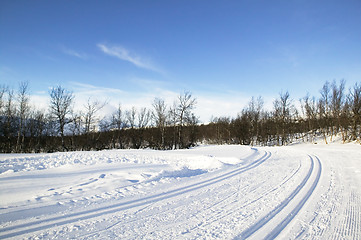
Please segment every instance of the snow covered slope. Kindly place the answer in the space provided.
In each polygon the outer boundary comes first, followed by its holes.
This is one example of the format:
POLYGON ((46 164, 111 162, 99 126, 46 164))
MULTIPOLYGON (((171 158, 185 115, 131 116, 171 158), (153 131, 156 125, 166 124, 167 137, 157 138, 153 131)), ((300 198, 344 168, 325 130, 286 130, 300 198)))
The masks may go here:
POLYGON ((188 150, 166 151, 142 150, 118 150, 94 152, 72 152, 71 153, 0 155, 0 238, 27 239, 185 239, 314 239, 361 239, 361 147, 353 144, 324 146, 308 144, 285 147, 203 146, 188 150))

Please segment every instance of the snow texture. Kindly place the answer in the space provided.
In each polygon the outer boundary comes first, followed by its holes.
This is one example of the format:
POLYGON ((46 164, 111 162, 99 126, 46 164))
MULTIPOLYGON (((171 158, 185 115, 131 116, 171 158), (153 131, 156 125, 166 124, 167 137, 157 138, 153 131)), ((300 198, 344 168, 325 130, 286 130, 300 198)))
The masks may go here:
POLYGON ((78 152, 43 154, 0 154, 0 239, 276 239, 361 239, 361 146, 354 144, 335 144, 329 145, 301 144, 285 147, 210 146, 202 146, 187 150, 164 151, 146 150, 112 150, 93 152, 78 152))

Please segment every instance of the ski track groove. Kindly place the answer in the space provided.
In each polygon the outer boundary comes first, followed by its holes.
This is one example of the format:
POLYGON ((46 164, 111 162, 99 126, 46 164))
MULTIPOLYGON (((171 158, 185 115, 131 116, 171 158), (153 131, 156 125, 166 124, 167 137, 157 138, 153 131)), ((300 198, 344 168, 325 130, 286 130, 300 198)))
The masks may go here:
MULTIPOLYGON (((143 216, 139 219, 133 219, 129 221, 125 222, 119 221, 115 223, 114 223, 107 227, 103 229, 98 230, 92 233, 87 233, 89 234, 78 236, 81 237, 90 237, 99 233, 110 229, 121 223, 124 224, 122 225, 133 223, 142 220, 146 219, 159 215, 164 214, 178 208, 182 207, 184 206, 175 206, 177 207, 167 209, 166 211, 161 212, 153 214, 150 214, 146 216, 143 216)), ((231 172, 235 172, 241 169, 240 173, 250 170, 258 166, 265 161, 270 158, 272 154, 270 152, 266 152, 260 159, 258 159, 247 166, 231 171, 231 172)), ((217 205, 222 203, 238 193, 239 192, 233 192, 226 197, 220 200, 216 203, 211 206, 206 208, 205 210, 211 209, 213 207, 217 205)), ((239 174, 235 173, 229 177, 233 177, 239 174)), ((193 214, 193 217, 197 217, 196 214, 193 214)), ((225 178, 221 180, 224 180, 229 178, 225 178)), ((219 176, 217 177, 213 177, 216 178, 221 177, 219 176)), ((200 213, 203 210, 199 210, 200 213)), ((220 176, 227 175, 225 174, 224 174, 220 176)), ((178 218, 180 217, 182 216, 178 216, 178 218)), ((145 208, 141 209, 144 210, 145 208)))
MULTIPOLYGON (((206 223, 204 226, 210 225, 215 222, 219 220, 228 216, 237 211, 237 212, 251 204, 261 199, 280 188, 281 186, 285 184, 296 175, 297 171, 298 173, 302 165, 299 165, 299 166, 293 174, 289 176, 281 183, 276 187, 274 188, 269 189, 263 193, 262 194, 262 195, 257 198, 252 200, 245 203, 241 206, 236 209, 232 208, 228 209, 226 213, 223 212, 225 211, 220 211, 219 216, 219 217, 213 220, 210 220, 214 217, 218 217, 216 216, 212 216, 208 219, 206 219, 206 223)), ((233 201, 236 202, 237 202, 237 200, 233 201)), ((256 190, 255 188, 254 191, 256 190)))
MULTIPOLYGON (((215 222, 237 212, 260 199, 261 199, 280 188, 281 186, 285 184, 290 180, 300 171, 301 167, 301 161, 296 170, 295 168, 291 175, 285 177, 283 181, 276 187, 271 187, 263 192, 261 196, 254 200, 249 201, 245 203, 241 206, 235 209, 233 204, 239 203, 239 199, 235 199, 231 200, 232 196, 239 194, 239 191, 247 187, 240 188, 236 191, 219 200, 206 208, 199 210, 195 213, 189 218, 178 223, 176 218, 173 222, 176 224, 171 224, 166 227, 162 225, 162 230, 168 229, 174 227, 174 225, 182 225, 185 221, 189 222, 191 218, 197 218, 202 220, 200 225, 195 226, 189 229, 187 233, 191 233, 195 228, 202 226, 203 228, 207 226, 211 225, 215 222), (209 217, 203 218, 199 218, 198 214, 201 213, 206 216, 209 216, 204 212, 210 211, 209 217), (212 209, 220 204, 221 209, 216 210, 212 209)), ((174 211, 174 210, 185 206, 181 205, 173 208, 168 209, 160 213, 151 214, 144 216, 140 219, 134 219, 128 222, 121 222, 113 224, 105 229, 101 230, 102 231, 108 230, 113 227, 120 223, 124 225, 129 224, 163 214, 165 214, 170 211, 174 211)), ((254 192, 262 186, 259 186, 251 191, 254 192)), ((179 219, 182 216, 178 216, 179 219)))
POLYGON ((272 232, 267 235, 265 239, 272 239, 276 238, 279 234, 292 220, 302 208, 306 202, 310 197, 314 191, 317 186, 321 176, 322 170, 322 166, 320 161, 318 157, 316 155, 315 159, 316 158, 318 162, 318 170, 316 178, 311 187, 306 194, 306 196, 302 198, 302 199, 297 205, 287 216, 272 232))
POLYGON ((51 228, 60 226, 101 216, 101 215, 108 214, 145 205, 167 199, 189 192, 205 187, 209 186, 235 176, 249 170, 254 169, 271 157, 272 153, 266 151, 263 156, 256 160, 245 166, 239 167, 230 171, 203 181, 154 195, 120 203, 79 212, 66 215, 51 217, 46 219, 42 219, 13 226, 7 227, 1 229, 0 238, 2 239, 14 237, 51 228))
MULTIPOLYGON (((284 209, 306 185, 314 171, 315 165, 315 161, 313 157, 309 155, 311 162, 311 166, 308 173, 303 180, 291 194, 275 208, 262 218, 234 238, 235 239, 246 239, 250 237, 259 230, 272 219, 284 209)), ((281 232, 292 220, 302 208, 314 191, 319 181, 321 174, 322 170, 322 166, 321 162, 317 156, 315 156, 318 162, 318 169, 316 178, 309 190, 307 191, 306 196, 304 196, 292 211, 265 237, 265 239, 273 239, 277 237, 281 232)))

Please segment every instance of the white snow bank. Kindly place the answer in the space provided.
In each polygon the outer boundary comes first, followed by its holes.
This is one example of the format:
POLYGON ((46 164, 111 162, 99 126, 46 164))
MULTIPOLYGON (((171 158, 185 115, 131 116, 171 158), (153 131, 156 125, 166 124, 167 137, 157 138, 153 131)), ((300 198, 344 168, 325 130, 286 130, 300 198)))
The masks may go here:
POLYGON ((24 206, 30 203, 47 203, 52 204, 62 202, 78 201, 82 199, 120 197, 135 193, 145 185, 150 183, 154 184, 163 179, 175 179, 195 176, 223 168, 226 165, 243 163, 243 158, 250 155, 253 151, 247 147, 223 146, 207 146, 186 150, 166 151, 144 150, 112 150, 81 152, 74 152, 43 154, 0 154, 0 180, 2 184, 0 188, 0 208, 24 206))
POLYGON ((45 154, 4 154, 0 155, 0 174, 10 171, 16 172, 40 170, 55 168, 66 165, 92 165, 104 163, 125 163, 148 164, 168 164, 177 166, 181 168, 185 166, 191 169, 214 169, 221 168, 224 163, 229 164, 237 164, 242 162, 242 158, 247 156, 252 152, 249 148, 236 146, 212 146, 204 146, 188 150, 165 151, 145 150, 108 150, 100 151, 78 152, 68 152, 45 154))
POLYGON ((196 176, 207 172, 207 171, 200 169, 190 169, 187 167, 183 167, 183 168, 179 170, 169 171, 161 171, 159 175, 155 178, 151 180, 155 180, 163 178, 179 178, 196 176))

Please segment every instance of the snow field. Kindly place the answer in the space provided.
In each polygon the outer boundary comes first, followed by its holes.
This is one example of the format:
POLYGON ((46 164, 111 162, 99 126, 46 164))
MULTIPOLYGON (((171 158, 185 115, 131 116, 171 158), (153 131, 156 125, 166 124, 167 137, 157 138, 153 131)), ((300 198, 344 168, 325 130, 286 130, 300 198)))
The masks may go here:
POLYGON ((188 150, 166 151, 142 150, 118 150, 94 152, 77 152, 48 154, 0 155, 0 223, 0 238, 49 239, 63 239, 67 238, 86 239, 240 239, 248 238, 253 239, 308 239, 312 238, 329 239, 360 239, 361 194, 359 186, 361 179, 361 147, 354 145, 336 145, 331 146, 299 145, 290 147, 252 148, 245 146, 203 146, 188 150))
POLYGON ((17 207, 31 203, 57 200, 59 201, 63 199, 72 201, 97 197, 102 194, 105 199, 109 195, 117 194, 118 196, 132 192, 140 187, 139 183, 148 180, 144 184, 161 181, 167 178, 187 177, 204 173, 221 167, 226 164, 240 163, 240 159, 227 157, 226 155, 216 158, 211 155, 201 155, 202 147, 192 152, 198 152, 198 155, 182 150, 171 152, 159 152, 151 150, 123 150, 92 152, 80 152, 45 154, 40 155, 32 154, 17 155, 14 157, 10 154, 1 155, 0 178, 4 180, 0 189, 3 196, 0 200, 0 208, 11 207, 11 203, 17 207))

